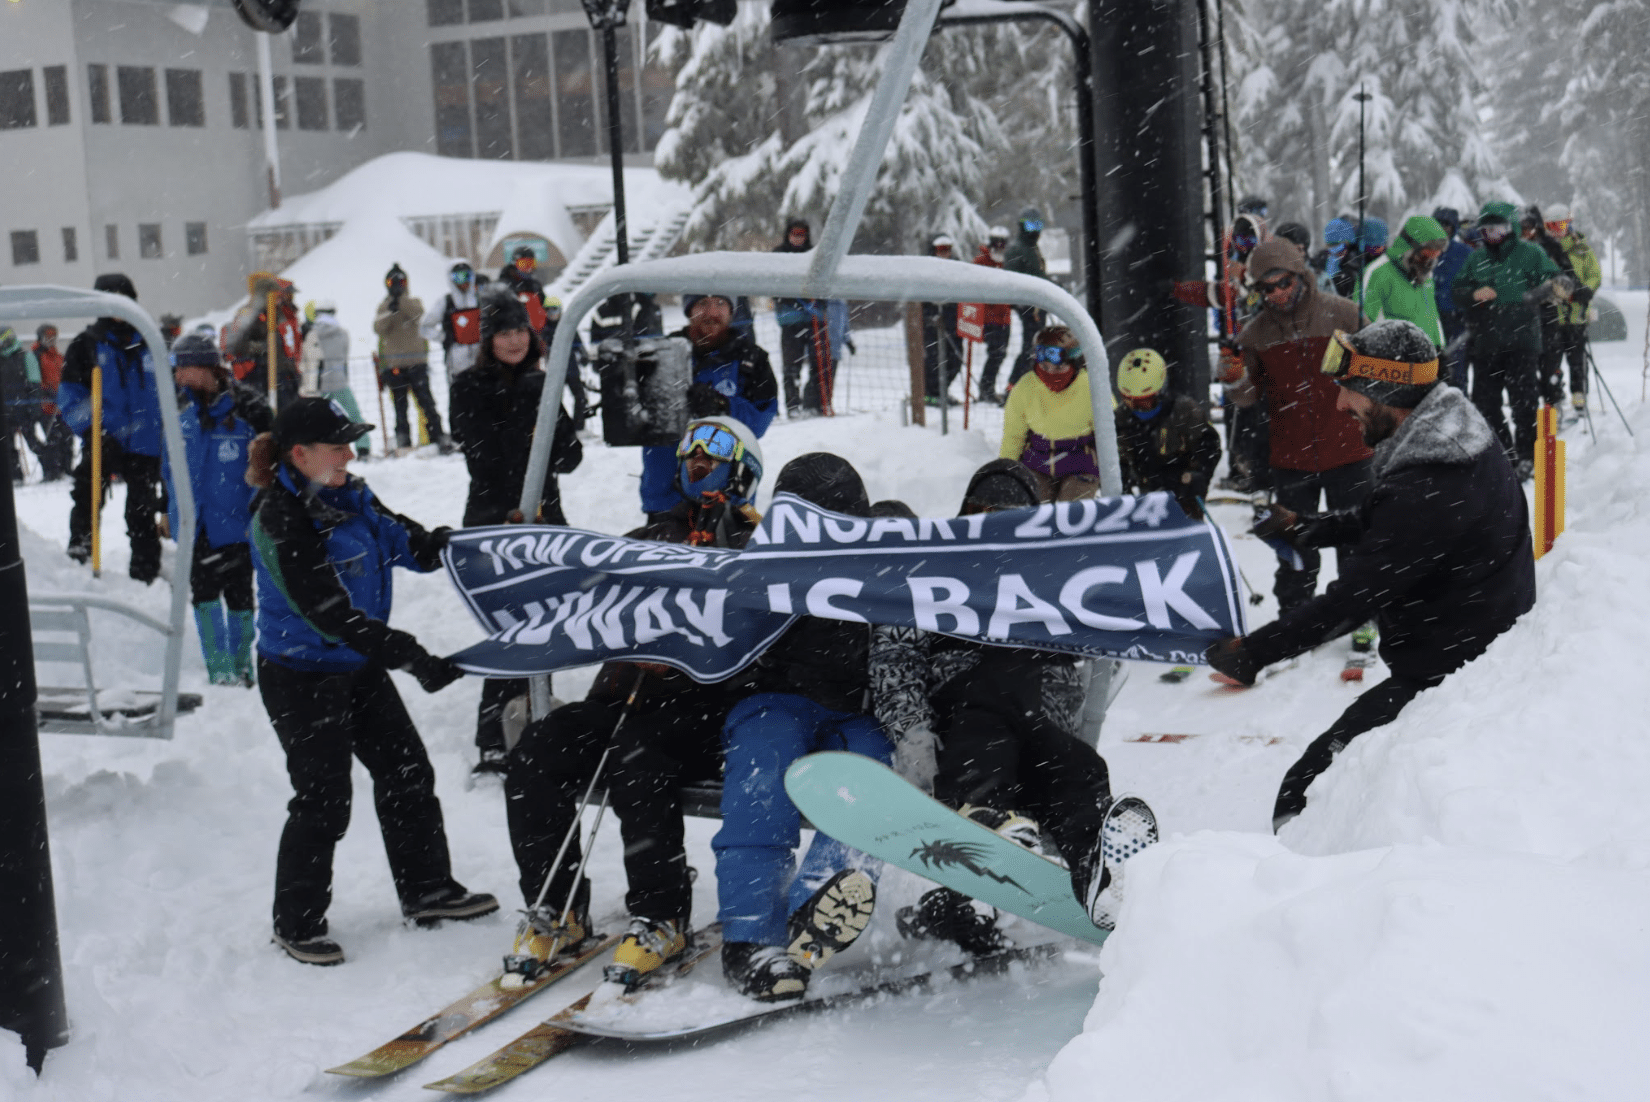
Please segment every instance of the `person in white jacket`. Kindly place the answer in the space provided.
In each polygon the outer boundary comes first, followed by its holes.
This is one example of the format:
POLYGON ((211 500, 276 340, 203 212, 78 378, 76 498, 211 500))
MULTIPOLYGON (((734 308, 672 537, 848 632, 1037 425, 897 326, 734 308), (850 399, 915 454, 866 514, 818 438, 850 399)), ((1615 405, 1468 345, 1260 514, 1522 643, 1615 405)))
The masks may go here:
POLYGON ((452 384, 455 377, 475 364, 480 344, 479 290, 486 278, 477 275, 469 263, 461 260, 453 264, 449 272, 449 290, 442 300, 433 304, 423 317, 420 326, 420 334, 427 340, 440 342, 443 348, 448 384, 452 384))
MULTIPOLYGON (((350 333, 336 320, 336 304, 330 300, 321 300, 315 304, 315 317, 303 345, 300 362, 301 394, 318 396, 337 402, 355 423, 364 421, 349 382, 349 361, 350 333)), ((358 458, 365 458, 371 453, 368 436, 361 436, 355 443, 358 458)))

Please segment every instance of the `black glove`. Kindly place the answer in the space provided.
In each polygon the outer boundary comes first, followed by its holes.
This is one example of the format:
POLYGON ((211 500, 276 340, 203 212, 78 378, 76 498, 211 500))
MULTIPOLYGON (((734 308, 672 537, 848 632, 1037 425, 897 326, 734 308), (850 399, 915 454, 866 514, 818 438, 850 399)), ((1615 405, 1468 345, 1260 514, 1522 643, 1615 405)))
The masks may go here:
POLYGON ((1298 514, 1276 503, 1255 507, 1251 533, 1264 541, 1279 539, 1292 544, 1300 529, 1298 514))
POLYGON ((1217 671, 1246 686, 1252 686, 1261 668, 1243 647, 1242 637, 1231 637, 1214 644, 1206 649, 1204 656, 1209 665, 1217 671))
POLYGON ((439 691, 465 675, 463 670, 445 658, 425 653, 415 658, 404 667, 415 677, 426 692, 434 693, 439 691))
POLYGON ((1576 288, 1571 297, 1571 302, 1579 306, 1584 307, 1588 306, 1594 297, 1595 291, 1591 288, 1583 285, 1576 288))
POLYGON ((728 398, 708 383, 698 382, 690 385, 687 391, 687 399, 689 415, 696 418, 729 414, 731 407, 728 398))
POLYGON ((431 553, 438 554, 448 546, 453 529, 449 526, 440 526, 428 533, 428 546, 431 553))

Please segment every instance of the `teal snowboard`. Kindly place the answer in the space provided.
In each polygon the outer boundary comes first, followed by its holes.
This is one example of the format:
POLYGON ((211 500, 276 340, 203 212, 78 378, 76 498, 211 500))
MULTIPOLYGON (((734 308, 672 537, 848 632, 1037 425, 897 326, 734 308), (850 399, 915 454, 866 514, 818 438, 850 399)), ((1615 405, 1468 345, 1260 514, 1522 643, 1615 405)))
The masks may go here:
POLYGON ((1075 938, 1101 945, 1109 933, 1094 924, 1074 897, 1069 871, 1058 863, 1021 847, 932 799, 885 766, 867 757, 845 752, 823 752, 805 756, 790 766, 785 779, 787 792, 806 818, 827 836, 987 904, 1075 938))

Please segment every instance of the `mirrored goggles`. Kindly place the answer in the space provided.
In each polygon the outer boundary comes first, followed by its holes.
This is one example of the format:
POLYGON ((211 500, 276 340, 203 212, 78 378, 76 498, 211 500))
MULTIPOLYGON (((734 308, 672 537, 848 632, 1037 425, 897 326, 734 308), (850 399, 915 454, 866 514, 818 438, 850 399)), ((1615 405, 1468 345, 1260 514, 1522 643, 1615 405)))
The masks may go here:
POLYGON ((450 279, 456 286, 463 287, 467 286, 472 282, 474 275, 473 270, 466 268, 453 270, 450 274, 450 279))
POLYGON ((1043 221, 1037 220, 1028 220, 1021 223, 1022 228, 1029 232, 1040 232, 1044 227, 1043 221))
POLYGON ((692 426, 677 449, 678 458, 685 458, 696 453, 701 453, 715 459, 732 462, 743 458, 743 446, 736 435, 722 426, 710 423, 703 423, 692 426))
POLYGON ((1064 363, 1073 365, 1083 357, 1080 347, 1065 348, 1057 346, 1038 345, 1034 348, 1033 357, 1035 362, 1057 365, 1064 363))
POLYGON ((1337 380, 1350 376, 1370 379, 1376 381, 1415 386, 1432 384, 1438 380, 1438 358, 1420 363, 1411 363, 1381 359, 1362 355, 1354 350, 1345 331, 1336 329, 1326 348, 1321 367, 1322 374, 1337 380))

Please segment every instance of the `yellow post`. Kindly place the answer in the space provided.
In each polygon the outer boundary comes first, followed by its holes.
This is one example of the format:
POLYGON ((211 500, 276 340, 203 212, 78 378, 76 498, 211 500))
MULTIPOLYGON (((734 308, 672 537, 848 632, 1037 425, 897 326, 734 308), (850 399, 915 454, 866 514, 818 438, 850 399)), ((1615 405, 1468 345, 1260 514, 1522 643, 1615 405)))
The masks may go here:
POLYGON ((91 426, 89 437, 91 452, 91 478, 90 482, 91 504, 91 563, 94 577, 100 577, 100 518, 103 490, 102 449, 101 445, 102 381, 101 367, 93 365, 91 380, 91 426))
POLYGON ((273 291, 266 294, 266 331, 268 403, 272 412, 277 410, 277 373, 279 340, 277 307, 278 291, 273 291))
POLYGON ((1565 494, 1566 470, 1565 442, 1557 438, 1558 412, 1553 406, 1543 405, 1538 414, 1538 436, 1535 459, 1534 530, 1533 536, 1534 556, 1538 559, 1551 550, 1557 537, 1565 528, 1565 494))

